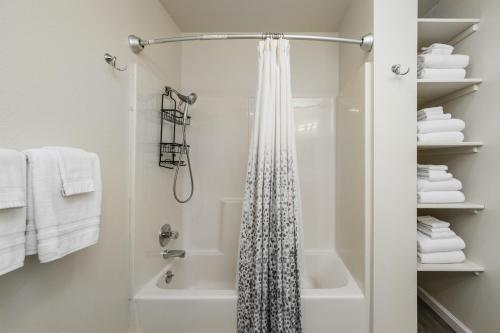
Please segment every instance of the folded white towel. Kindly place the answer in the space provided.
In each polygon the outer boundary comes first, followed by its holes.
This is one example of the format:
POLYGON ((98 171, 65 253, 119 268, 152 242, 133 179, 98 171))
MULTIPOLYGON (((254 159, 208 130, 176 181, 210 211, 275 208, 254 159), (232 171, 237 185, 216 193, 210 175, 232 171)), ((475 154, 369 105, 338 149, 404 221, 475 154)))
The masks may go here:
POLYGON ((426 115, 421 116, 417 116, 417 120, 419 121, 423 121, 440 120, 446 120, 451 119, 451 114, 447 113, 445 114, 426 115))
POLYGON ((454 177, 453 176, 452 174, 442 170, 417 170, 417 175, 419 179, 425 179, 431 181, 443 181, 450 180, 454 177))
POLYGON ((417 199, 419 203, 460 203, 465 201, 465 197, 463 193, 459 191, 437 191, 433 192, 417 192, 417 199))
POLYGON ((449 180, 441 181, 430 181, 426 179, 421 178, 417 180, 417 191, 421 192, 440 191, 458 191, 462 189, 462 183, 458 179, 454 178, 449 180))
POLYGON ((445 231, 435 232, 428 228, 426 228, 419 226, 418 225, 417 230, 420 232, 428 236, 433 239, 439 239, 452 238, 456 236, 456 235, 453 231, 448 228, 447 229, 449 230, 445 231))
POLYGON ((417 223, 417 227, 420 228, 424 229, 430 232, 437 233, 435 234, 442 233, 446 233, 452 230, 448 227, 430 227, 427 225, 421 223, 417 223))
POLYGON ((465 137, 463 133, 458 131, 454 131, 450 132, 437 132, 421 134, 417 134, 417 140, 422 143, 429 143, 427 144, 436 143, 456 143, 463 142, 465 137))
POLYGON ((460 69, 466 68, 469 64, 469 56, 456 54, 452 55, 428 54, 423 54, 418 56, 417 60, 418 68, 450 69, 460 69))
POLYGON ((417 252, 418 262, 425 264, 447 264, 460 263, 465 261, 465 256, 462 250, 457 251, 437 252, 429 253, 425 253, 417 252))
POLYGON ((447 120, 440 120, 418 121, 417 124, 417 129, 419 134, 433 133, 440 132, 447 132, 462 131, 465 127, 465 122, 460 119, 449 119, 447 120))
POLYGON ((25 156, 21 153, 14 150, 4 149, 0 149, 0 209, 23 207, 26 205, 26 163, 25 156))
POLYGON ((101 210, 101 180, 99 160, 96 154, 91 154, 92 180, 96 191, 78 195, 64 197, 61 192, 62 182, 59 172, 59 155, 55 149, 34 149, 26 152, 29 159, 28 172, 31 176, 27 179, 32 183, 27 185, 32 189, 33 209, 33 218, 36 228, 38 257, 42 263, 52 261, 78 250, 96 243, 98 239, 101 210))
POLYGON ((427 47, 423 47, 422 49, 422 53, 425 54, 435 54, 450 55, 453 53, 454 47, 447 44, 435 43, 427 47))
POLYGON ((436 107, 424 108, 420 110, 418 110, 417 115, 417 116, 432 115, 439 115, 444 113, 444 110, 442 106, 438 106, 436 107))
POLYGON ((95 188, 92 177, 92 154, 80 149, 68 147, 44 147, 47 149, 52 149, 57 152, 58 160, 58 167, 62 183, 62 188, 61 190, 64 196, 68 196, 95 191, 95 188))
POLYGON ((465 69, 442 69, 426 68, 422 68, 424 69, 419 69, 417 74, 419 79, 435 80, 450 81, 457 80, 461 80, 465 78, 466 74, 465 69))
POLYGON ((429 170, 435 170, 446 171, 448 170, 448 166, 446 165, 440 165, 426 164, 428 165, 421 164, 417 164, 417 170, 424 170, 422 171, 429 170))
POLYGON ((420 232, 417 232, 417 247, 420 253, 426 253, 439 252, 454 251, 461 250, 465 248, 465 243, 460 237, 456 236, 452 238, 440 239, 433 239, 426 235, 420 232))
POLYGON ((24 248, 25 241, 26 219, 26 160, 23 154, 14 150, 0 149, 0 275, 4 274, 23 266, 25 253, 24 248))
POLYGON ((450 225, 450 223, 440 220, 432 216, 424 215, 426 216, 418 216, 417 219, 418 223, 423 224, 421 225, 426 225, 431 228, 448 228, 450 225))

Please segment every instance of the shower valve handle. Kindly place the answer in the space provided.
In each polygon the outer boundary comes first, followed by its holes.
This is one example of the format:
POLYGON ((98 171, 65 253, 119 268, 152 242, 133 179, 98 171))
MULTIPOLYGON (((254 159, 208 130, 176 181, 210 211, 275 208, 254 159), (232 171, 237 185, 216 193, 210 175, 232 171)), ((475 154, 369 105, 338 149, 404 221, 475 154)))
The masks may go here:
POLYGON ((165 247, 169 242, 172 239, 178 239, 180 233, 176 231, 172 231, 172 227, 168 224, 164 224, 161 228, 159 234, 159 242, 161 247, 165 247))

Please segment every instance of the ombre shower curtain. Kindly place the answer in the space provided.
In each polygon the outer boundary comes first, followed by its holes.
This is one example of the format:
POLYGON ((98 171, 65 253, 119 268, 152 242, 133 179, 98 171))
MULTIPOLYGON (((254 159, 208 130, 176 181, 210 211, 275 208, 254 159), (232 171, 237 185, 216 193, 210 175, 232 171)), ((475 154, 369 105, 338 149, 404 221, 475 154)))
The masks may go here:
POLYGON ((260 42, 258 47, 259 57, 258 66, 259 72, 255 119, 250 149, 245 189, 245 197, 241 225, 238 272, 237 333, 292 333, 301 332, 300 294, 299 265, 301 254, 301 218, 294 125, 291 90, 289 46, 289 41, 285 39, 268 39, 260 42))

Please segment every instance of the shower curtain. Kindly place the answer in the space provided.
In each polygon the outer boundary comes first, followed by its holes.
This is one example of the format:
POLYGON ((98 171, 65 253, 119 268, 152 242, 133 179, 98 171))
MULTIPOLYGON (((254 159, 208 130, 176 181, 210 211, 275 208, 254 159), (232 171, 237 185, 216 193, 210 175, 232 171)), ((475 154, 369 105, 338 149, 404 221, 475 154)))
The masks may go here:
POLYGON ((299 264, 301 252, 301 221, 294 125, 290 76, 289 41, 284 39, 267 39, 259 43, 259 74, 255 117, 246 178, 245 193, 241 225, 238 276, 237 327, 238 333, 274 333, 283 332, 290 333, 301 332, 299 264))

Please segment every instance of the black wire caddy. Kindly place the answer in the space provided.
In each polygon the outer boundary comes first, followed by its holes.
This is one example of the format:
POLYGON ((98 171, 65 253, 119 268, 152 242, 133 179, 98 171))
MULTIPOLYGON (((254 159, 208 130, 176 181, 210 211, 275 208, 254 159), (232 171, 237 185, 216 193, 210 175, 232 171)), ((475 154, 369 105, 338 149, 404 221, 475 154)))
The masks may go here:
MULTIPOLYGON (((177 128, 184 125, 184 113, 177 108, 180 106, 180 101, 172 96, 172 91, 166 88, 164 94, 162 94, 161 111, 160 149, 159 158, 159 166, 165 168, 172 169, 178 165, 183 166, 187 164, 181 160, 181 153, 186 155, 190 148, 189 144, 184 147, 182 143, 178 141, 176 136, 183 134, 177 128), (169 137, 168 141, 164 141, 164 135, 169 137)), ((188 116, 186 120, 186 125, 190 125, 191 116, 188 116)))

